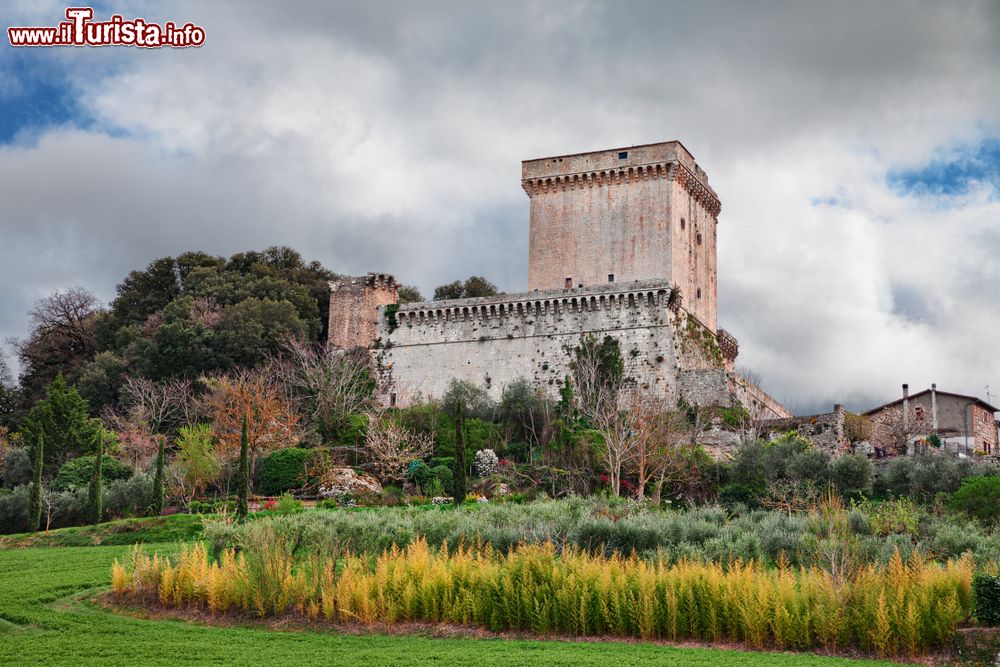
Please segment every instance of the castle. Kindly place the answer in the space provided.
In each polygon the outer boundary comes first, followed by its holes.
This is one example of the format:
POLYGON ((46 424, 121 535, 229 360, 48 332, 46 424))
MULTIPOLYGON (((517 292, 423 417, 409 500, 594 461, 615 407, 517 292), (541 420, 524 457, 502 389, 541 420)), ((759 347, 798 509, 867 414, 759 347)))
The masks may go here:
POLYGON ((553 397, 569 372, 570 352, 587 334, 617 338, 625 364, 625 376, 646 392, 696 405, 744 405, 763 417, 791 417, 790 413, 761 389, 732 372, 739 347, 735 338, 717 326, 717 227, 721 204, 703 169, 679 141, 523 161, 521 183, 530 201, 528 292, 470 299, 398 304, 397 283, 391 275, 374 273, 331 283, 329 342, 334 346, 368 348, 379 376, 380 398, 387 405, 406 405, 425 397, 441 397, 453 378, 473 382, 498 399, 504 386, 523 376, 553 397))

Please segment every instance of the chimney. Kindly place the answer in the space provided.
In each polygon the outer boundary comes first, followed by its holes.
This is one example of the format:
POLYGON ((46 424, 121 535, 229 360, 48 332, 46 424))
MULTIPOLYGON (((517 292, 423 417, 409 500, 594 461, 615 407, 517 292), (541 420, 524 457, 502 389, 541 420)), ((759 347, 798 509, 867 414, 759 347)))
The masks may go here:
POLYGON ((938 430, 938 414, 936 390, 936 383, 932 383, 931 388, 931 397, 932 419, 932 430, 936 433, 938 430))
POLYGON ((903 429, 908 431, 909 423, 909 398, 908 383, 902 384, 903 400, 903 429))

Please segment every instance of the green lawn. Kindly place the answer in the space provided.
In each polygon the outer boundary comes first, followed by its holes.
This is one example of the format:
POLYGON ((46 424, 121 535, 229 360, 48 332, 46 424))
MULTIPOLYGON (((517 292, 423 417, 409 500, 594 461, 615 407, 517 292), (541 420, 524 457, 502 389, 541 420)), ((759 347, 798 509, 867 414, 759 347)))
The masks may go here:
MULTIPOLYGON (((358 665, 470 664, 475 665, 570 665, 574 667, 642 665, 860 666, 892 663, 827 658, 806 654, 753 653, 606 642, 601 643, 459 639, 389 636, 349 636, 329 632, 273 631, 259 628, 209 627, 173 620, 142 620, 111 613, 89 602, 90 597, 109 586, 111 560, 127 552, 128 546, 99 546, 95 547, 17 548, 0 551, 0 665, 138 665, 225 664, 358 665)), ((175 546, 160 544, 150 548, 162 553, 175 550, 175 546)))

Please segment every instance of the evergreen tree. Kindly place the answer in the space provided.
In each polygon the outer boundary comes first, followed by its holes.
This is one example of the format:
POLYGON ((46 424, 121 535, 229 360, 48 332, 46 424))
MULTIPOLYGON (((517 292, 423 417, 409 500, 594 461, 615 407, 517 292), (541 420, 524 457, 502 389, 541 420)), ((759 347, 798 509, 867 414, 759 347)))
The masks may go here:
POLYGON ((453 474, 453 494, 455 501, 455 507, 459 506, 464 502, 467 492, 466 467, 466 447, 464 437, 464 419, 462 402, 458 402, 455 406, 455 452, 453 474))
POLYGON ((90 417, 87 401, 81 397, 76 388, 68 385, 60 373, 47 389, 46 397, 38 401, 27 415, 23 431, 28 441, 37 441, 44 436, 45 446, 43 466, 52 474, 68 459, 92 453, 96 434, 100 427, 100 421, 90 417))
POLYGON ((164 504, 164 469, 165 465, 164 438, 160 435, 159 440, 154 480, 152 512, 157 516, 162 515, 164 504))
POLYGON ((42 473, 44 465, 44 436, 40 433, 37 437, 35 448, 33 478, 29 502, 28 525, 27 527, 29 532, 35 532, 40 528, 41 516, 42 486, 42 473))
POLYGON ((249 457, 248 430, 247 418, 245 414, 242 421, 242 429, 241 433, 238 484, 237 518, 241 521, 245 520, 248 515, 248 502, 250 475, 249 457))
POLYGON ((102 499, 102 471, 104 448, 104 436, 103 432, 99 432, 96 437, 96 452, 91 481, 89 487, 88 504, 92 520, 94 524, 100 523, 103 514, 102 499))

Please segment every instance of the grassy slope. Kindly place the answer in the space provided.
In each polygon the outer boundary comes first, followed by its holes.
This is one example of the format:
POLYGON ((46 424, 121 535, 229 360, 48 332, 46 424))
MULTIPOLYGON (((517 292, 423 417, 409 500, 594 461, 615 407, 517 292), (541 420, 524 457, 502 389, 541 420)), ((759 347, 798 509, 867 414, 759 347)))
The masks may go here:
POLYGON ((131 545, 139 542, 148 543, 173 542, 198 539, 201 535, 203 517, 199 515, 178 514, 170 516, 126 519, 107 522, 92 526, 71 527, 53 530, 48 533, 28 533, 0 536, 0 549, 31 547, 50 547, 131 545))
MULTIPOLYGON (((86 601, 92 594, 108 586, 111 560, 127 552, 128 546, 95 547, 29 548, 0 551, 0 665, 69 664, 133 665, 234 664, 353 665, 407 665, 436 663, 498 665, 601 665, 701 665, 852 666, 883 664, 804 655, 756 653, 613 643, 589 643, 428 638, 391 636, 349 636, 326 632, 279 632, 260 629, 208 627, 177 621, 155 621, 130 618, 105 611, 86 601)), ((176 548, 165 544, 155 547, 161 554, 176 548)))

